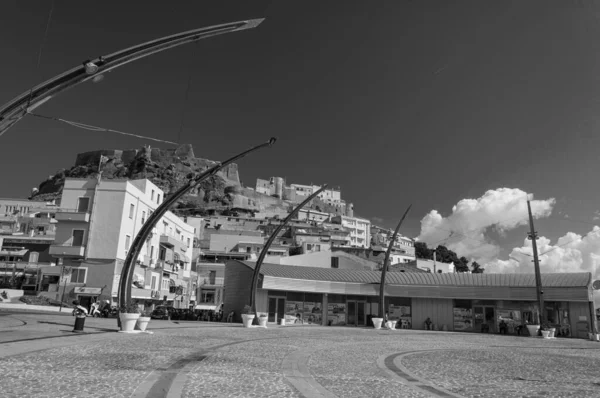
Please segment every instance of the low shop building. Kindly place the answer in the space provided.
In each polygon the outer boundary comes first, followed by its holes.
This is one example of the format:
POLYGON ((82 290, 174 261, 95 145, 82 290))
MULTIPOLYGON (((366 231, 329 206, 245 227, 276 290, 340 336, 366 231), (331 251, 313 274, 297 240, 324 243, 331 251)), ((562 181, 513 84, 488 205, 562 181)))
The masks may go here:
MULTIPOLYGON (((386 311, 391 319, 398 319, 401 328, 426 329, 426 319, 430 319, 434 329, 453 331, 525 334, 525 325, 535 321, 540 310, 536 300, 535 274, 492 274, 389 272, 386 278, 386 311)), ((268 314, 268 322, 305 323, 327 326, 368 326, 371 318, 378 315, 380 271, 333 269, 264 263, 262 267, 257 294, 257 311, 268 314)), ((557 328, 556 334, 562 337, 575 337, 586 338, 593 327, 594 311, 591 273, 586 273, 542 274, 544 305, 548 322, 557 328)), ((245 305, 249 304, 250 284, 255 262, 232 260, 225 265, 225 278, 224 313, 235 312, 234 319, 241 322, 241 314, 245 305)))

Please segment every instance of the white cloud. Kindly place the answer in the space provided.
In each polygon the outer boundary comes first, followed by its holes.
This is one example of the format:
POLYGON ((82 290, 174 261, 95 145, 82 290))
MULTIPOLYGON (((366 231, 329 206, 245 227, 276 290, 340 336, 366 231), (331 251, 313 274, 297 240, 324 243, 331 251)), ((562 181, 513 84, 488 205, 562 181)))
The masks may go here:
MULTIPOLYGON (((540 272, 545 273, 584 272, 591 272, 594 280, 600 278, 600 227, 596 226, 590 232, 583 236, 570 232, 560 238, 553 246, 548 238, 541 237, 537 240, 537 244, 540 263, 540 272)), ((525 239, 523 246, 513 249, 508 260, 493 260, 485 265, 486 272, 495 273, 534 273, 532 241, 525 239)), ((600 305, 600 292, 596 292, 595 297, 596 304, 600 305)))
MULTIPOLYGON (((489 240, 484 236, 489 227, 494 229, 501 235, 517 227, 528 223, 527 203, 526 202, 527 194, 519 189, 499 188, 495 190, 490 190, 478 199, 462 199, 452 209, 452 213, 447 217, 443 217, 436 209, 429 212, 421 221, 421 232, 417 240, 426 242, 429 246, 445 245, 458 254, 482 263, 488 262, 497 258, 500 247, 489 240)), ((555 203, 555 198, 531 201, 532 212, 535 219, 550 216, 555 203)))
POLYGON ((600 210, 596 210, 594 213, 594 215, 592 219, 593 221, 600 220, 600 210))

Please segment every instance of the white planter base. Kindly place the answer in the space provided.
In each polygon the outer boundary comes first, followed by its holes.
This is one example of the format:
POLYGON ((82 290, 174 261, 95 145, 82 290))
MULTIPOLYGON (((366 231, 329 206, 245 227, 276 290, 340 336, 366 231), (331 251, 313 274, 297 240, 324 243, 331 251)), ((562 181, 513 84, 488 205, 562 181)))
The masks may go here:
POLYGON ((254 314, 242 314, 243 323, 243 327, 247 328, 251 327, 255 316, 254 314))
POLYGON ((537 337, 538 335, 538 331, 540 327, 540 325, 526 325, 527 328, 531 337, 537 337))
POLYGON ((119 315, 121 323, 121 331, 126 332, 132 332, 134 329, 138 319, 140 316, 140 314, 126 313, 120 313, 119 315))
POLYGON ((268 318, 266 317, 259 317, 259 326, 266 328, 267 328, 267 322, 268 318))
POLYGON ((151 319, 150 317, 139 317, 136 324, 136 330, 145 331, 151 319))
POLYGON ((377 330, 381 329, 381 326, 383 322, 383 318, 372 318, 372 321, 375 329, 377 330))

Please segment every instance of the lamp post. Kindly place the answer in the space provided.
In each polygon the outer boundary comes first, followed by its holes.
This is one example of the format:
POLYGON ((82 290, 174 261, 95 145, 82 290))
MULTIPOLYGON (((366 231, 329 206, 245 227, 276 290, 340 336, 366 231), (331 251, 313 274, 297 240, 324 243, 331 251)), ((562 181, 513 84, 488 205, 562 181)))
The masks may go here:
POLYGON ((177 200, 209 177, 214 176, 222 169, 237 160, 259 149, 272 146, 276 142, 276 138, 272 137, 269 141, 251 148, 212 167, 192 178, 185 184, 161 203, 153 213, 148 218, 136 236, 133 242, 124 262, 119 283, 119 305, 123 306, 127 304, 131 301, 131 283, 135 268, 135 264, 144 243, 157 223, 177 200))
POLYGON ((383 318, 385 313, 384 309, 385 303, 385 282, 388 265, 388 263, 392 248, 400 228, 404 220, 413 205, 411 204, 406 210, 400 221, 397 226, 389 242, 385 257, 381 275, 380 287, 379 300, 380 304, 379 313, 379 318, 383 318))
POLYGON ((542 285, 536 240, 538 239, 537 233, 534 228, 533 219, 530 202, 530 198, 532 199, 534 195, 528 195, 527 201, 528 213, 529 217, 530 231, 528 234, 528 239, 532 241, 532 246, 534 258, 533 260, 534 264, 536 285, 536 289, 537 299, 539 307, 539 319, 540 325, 545 324, 545 318, 544 303, 542 285))
POLYGON ((263 262, 269 248, 279 233, 283 228, 299 211, 303 207, 313 199, 327 187, 325 183, 321 188, 312 194, 295 208, 291 212, 275 230, 271 235, 265 244, 257 260, 253 273, 251 283, 250 302, 250 306, 255 315, 255 320, 258 321, 258 316, 256 308, 256 293, 260 271, 263 262))
POLYGON ((253 19, 200 28, 157 39, 91 60, 85 61, 79 66, 65 72, 27 91, 0 107, 0 137, 27 114, 62 92, 89 80, 99 81, 101 75, 123 65, 154 54, 185 44, 222 34, 254 28, 260 24, 264 19, 253 19))

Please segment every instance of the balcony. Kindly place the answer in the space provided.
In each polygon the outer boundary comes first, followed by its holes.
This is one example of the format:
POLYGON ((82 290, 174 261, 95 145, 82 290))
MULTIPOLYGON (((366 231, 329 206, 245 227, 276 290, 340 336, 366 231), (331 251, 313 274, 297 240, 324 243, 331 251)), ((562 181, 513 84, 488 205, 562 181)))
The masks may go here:
POLYGON ((60 257, 66 257, 83 258, 85 251, 85 246, 74 246, 70 244, 66 244, 62 245, 51 245, 49 250, 49 254, 53 256, 60 257))
POLYGON ((163 234, 161 234, 160 237, 160 243, 172 248, 176 246, 176 245, 180 243, 177 239, 171 236, 163 234))
POLYGON ((60 222, 83 222, 88 223, 90 219, 90 212, 81 212, 74 209, 63 209, 55 214, 55 219, 60 222))
POLYGON ((210 285, 215 286, 222 286, 224 283, 224 277, 215 277, 213 278, 207 277, 205 278, 201 278, 199 283, 202 286, 210 285))

